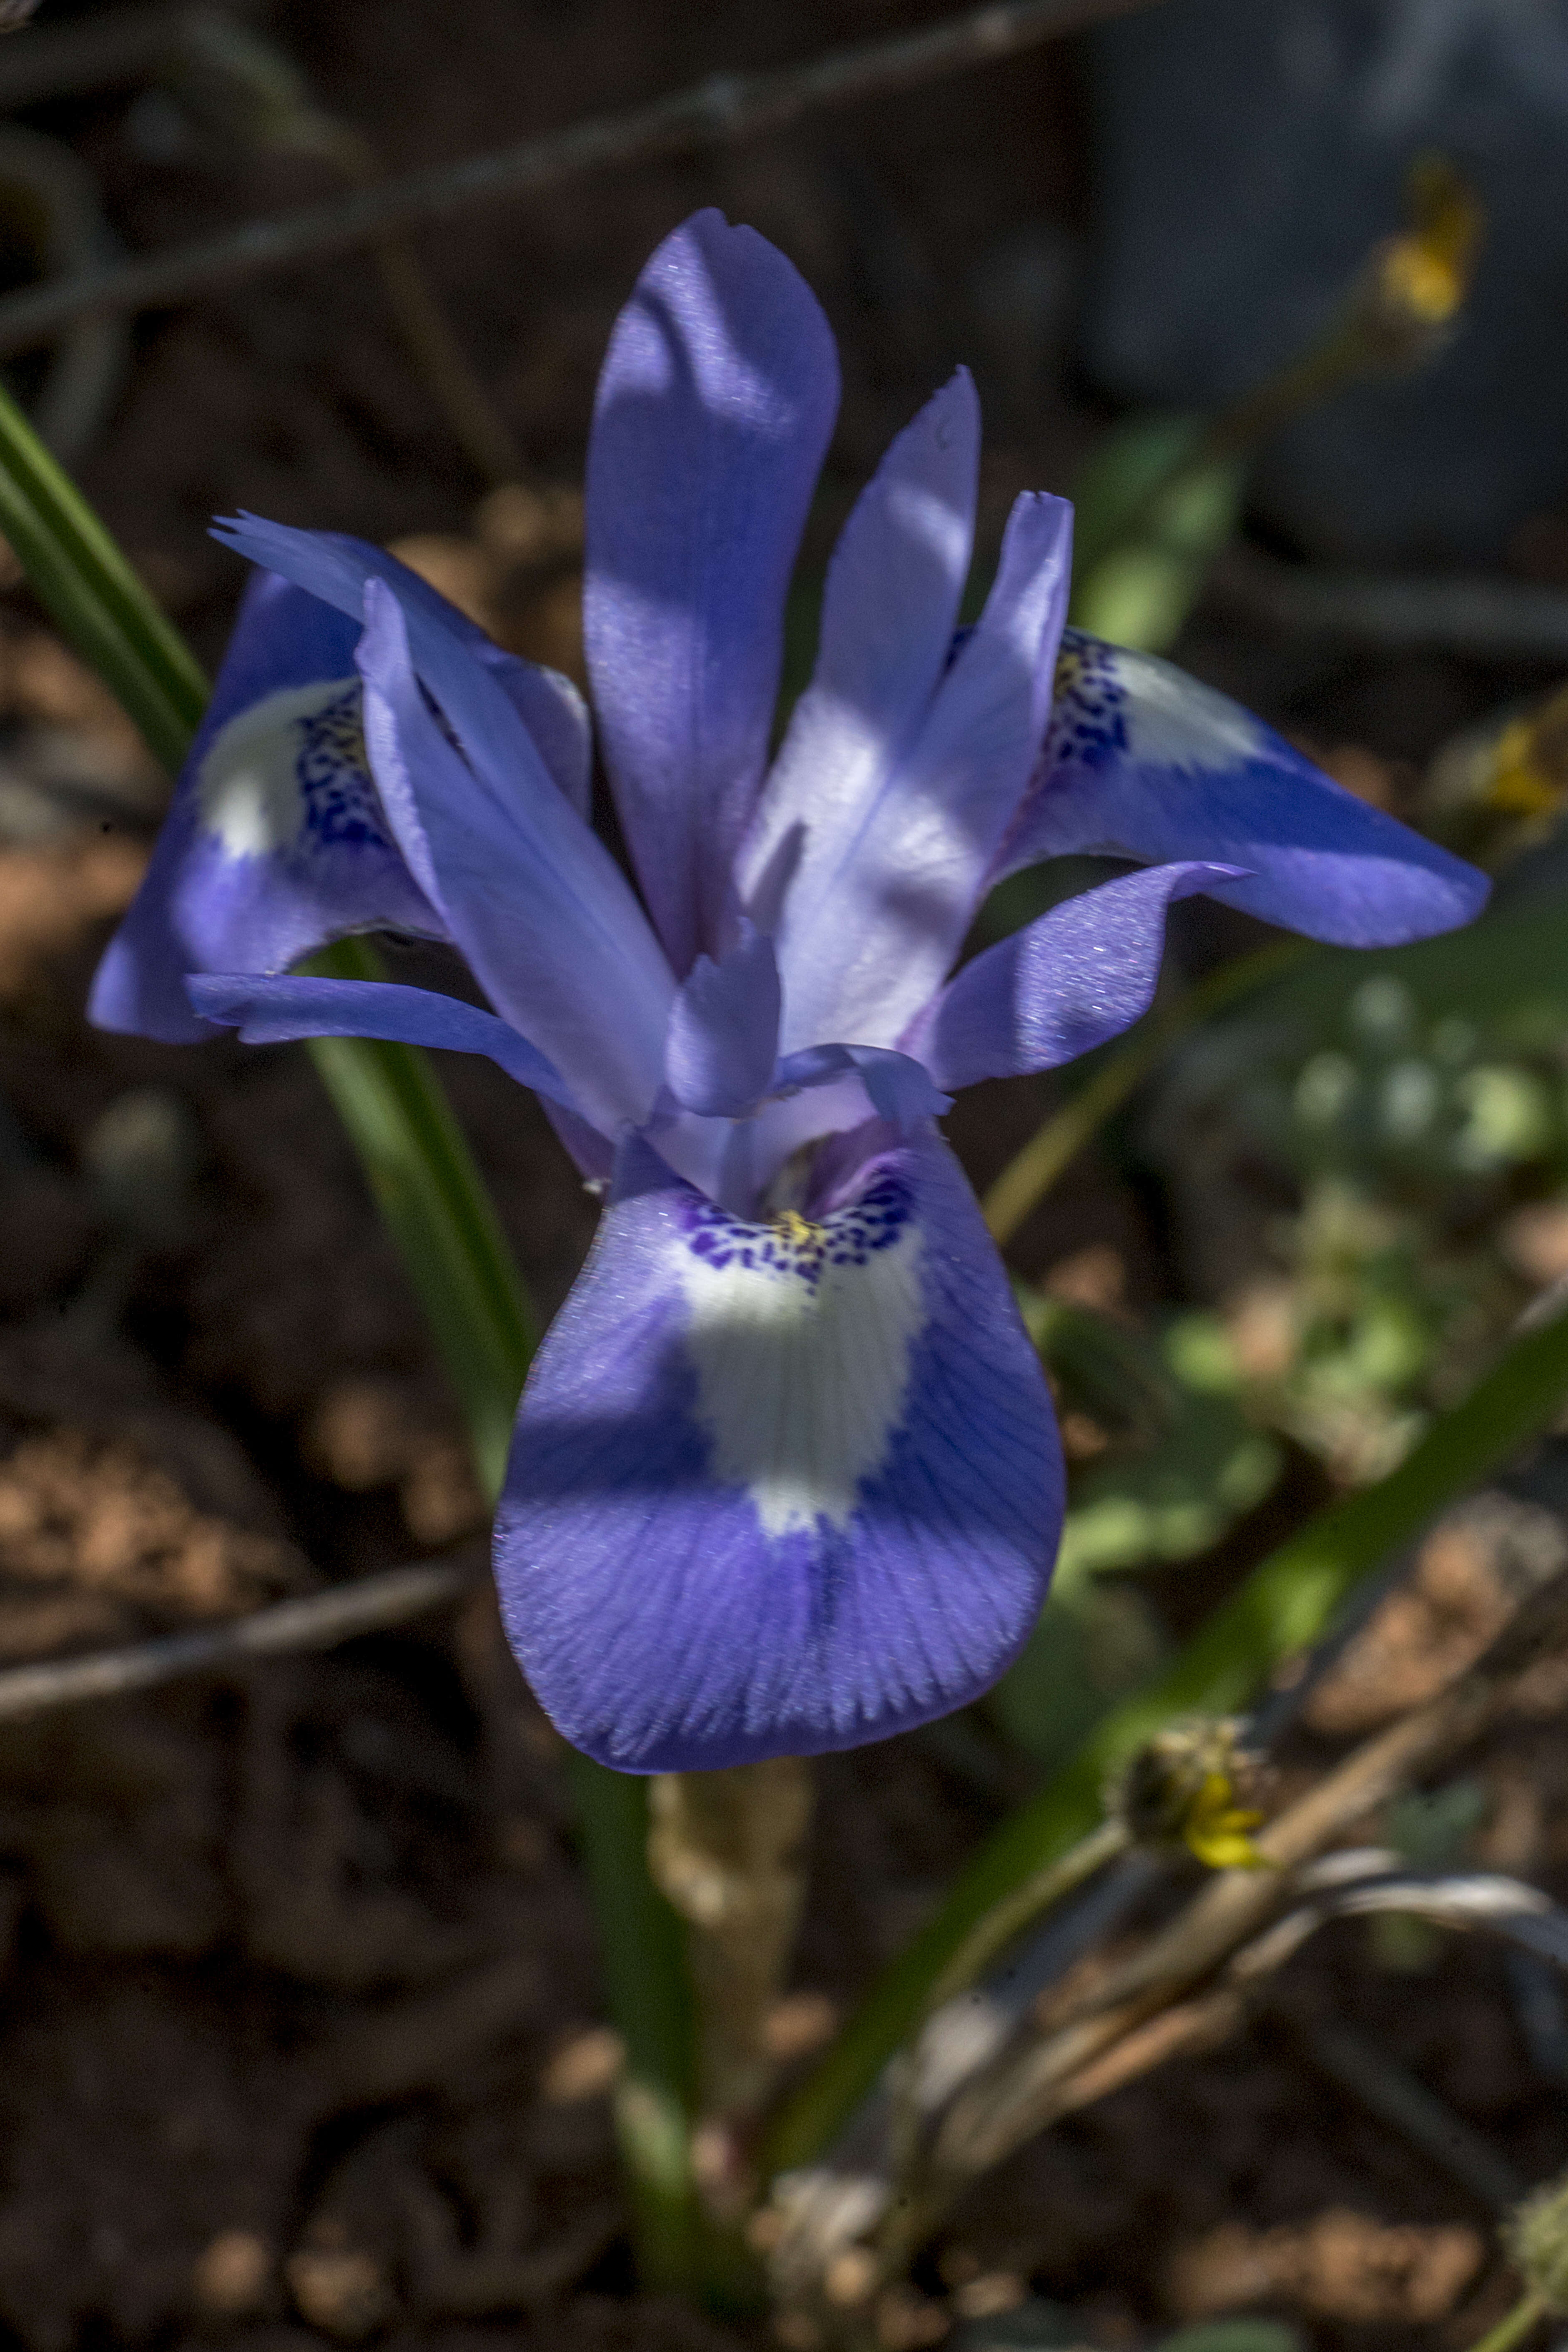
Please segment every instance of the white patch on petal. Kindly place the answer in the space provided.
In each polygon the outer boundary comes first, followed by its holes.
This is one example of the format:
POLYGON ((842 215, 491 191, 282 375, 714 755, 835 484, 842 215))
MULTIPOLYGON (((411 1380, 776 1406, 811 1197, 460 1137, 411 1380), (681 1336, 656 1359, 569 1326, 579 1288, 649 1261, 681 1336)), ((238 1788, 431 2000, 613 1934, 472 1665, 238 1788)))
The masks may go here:
POLYGON ((1242 764, 1268 754, 1265 730, 1239 705, 1154 656, 1117 647, 1071 630, 1065 634, 1057 670, 1050 753, 1056 759, 1077 759, 1090 766, 1110 754, 1144 765, 1211 772, 1242 764))
POLYGON ((258 856, 293 849, 307 836, 315 846, 338 842, 384 842, 386 837, 372 782, 363 734, 361 681, 353 677, 277 691, 250 705, 218 731, 202 761, 195 782, 202 826, 218 838, 231 856, 258 856))
POLYGON ((817 1224, 787 1212, 771 1224, 750 1224, 705 1202, 677 1247, 689 1319, 686 1340, 698 1377, 698 1415, 712 1444, 714 1477, 747 1488, 769 1537, 847 1523, 861 1483, 880 1469, 904 1417, 913 1348, 925 1322, 921 1237, 903 1183, 882 1176, 859 1201, 817 1224))
POLYGON ((1126 708, 1130 751, 1134 761, 1181 767, 1212 768, 1245 763, 1263 754, 1267 747, 1261 725, 1238 704, 1153 656, 1121 651, 1117 656, 1118 679, 1128 698, 1126 708))

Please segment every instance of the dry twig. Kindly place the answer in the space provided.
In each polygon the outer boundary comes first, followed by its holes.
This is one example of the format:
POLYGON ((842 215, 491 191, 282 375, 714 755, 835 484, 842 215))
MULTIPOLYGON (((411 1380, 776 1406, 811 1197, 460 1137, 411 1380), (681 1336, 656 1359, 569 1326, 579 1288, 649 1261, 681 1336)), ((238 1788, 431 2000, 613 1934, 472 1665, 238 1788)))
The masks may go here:
POLYGON ((407 1621, 463 1593, 482 1573, 482 1562, 470 1556, 401 1567, 299 1600, 281 1602, 226 1624, 67 1659, 0 1671, 0 1722, 15 1721, 88 1700, 121 1696, 166 1682, 278 1654, 328 1646, 407 1621))
POLYGON ((1526 1601, 1480 1659, 1439 1696, 1363 1744, 1257 1837, 1258 1847, 1274 1869, 1221 1874, 1209 1881, 1181 1913, 1120 1968, 1110 1971, 1078 2007, 1002 2051, 954 2102, 937 2137, 930 2169, 942 2200, 1052 2120, 1208 2036, 1219 2039, 1240 2017, 1241 1986, 1234 1980, 1176 2013, 1173 2007, 1262 1931, 1291 1895, 1289 1876, 1431 1765, 1475 1738, 1534 1658, 1568 1638, 1568 1574, 1560 1574, 1526 1601))
POLYGON ((1324 1853, 1371 1811, 1480 1731, 1534 1659, 1568 1640, 1568 1571, 1530 1592, 1484 1654, 1436 1698, 1364 1743, 1261 1833, 1256 1843, 1277 1867, 1210 1877, 1180 1913, 1077 2000, 1047 1993, 1014 2011, 1014 2031, 983 2037, 970 2062, 949 2073, 942 2095, 919 2102, 928 2120, 924 2151, 895 2189, 887 2165, 885 2103, 827 2167, 784 2181, 761 2229, 779 2296, 833 2336, 855 2326, 855 2313, 835 2306, 834 2273, 854 2251, 857 2305, 900 2271, 911 2252, 978 2176, 1061 2116, 1095 2102, 1173 2058, 1201 2053, 1237 2032, 1285 1959, 1328 1917, 1376 1907, 1423 1910, 1454 1927, 1487 1922, 1533 1948, 1563 1949, 1565 1922, 1541 1894, 1513 1881, 1471 1878, 1425 1881, 1390 1870, 1398 1858, 1383 1853, 1324 1853))
POLYGON ((916 31, 829 52, 804 65, 757 75, 719 75, 638 109, 594 119, 457 163, 407 173, 343 197, 270 217, 159 254, 21 292, 0 302, 0 356, 47 342, 68 322, 86 314, 171 305, 263 273, 376 243, 393 230, 447 216, 473 205, 527 194, 594 171, 635 164, 790 127, 809 114, 905 89, 956 70, 1007 57, 1092 23, 1148 5, 1148 0, 989 0, 991 4, 916 31))

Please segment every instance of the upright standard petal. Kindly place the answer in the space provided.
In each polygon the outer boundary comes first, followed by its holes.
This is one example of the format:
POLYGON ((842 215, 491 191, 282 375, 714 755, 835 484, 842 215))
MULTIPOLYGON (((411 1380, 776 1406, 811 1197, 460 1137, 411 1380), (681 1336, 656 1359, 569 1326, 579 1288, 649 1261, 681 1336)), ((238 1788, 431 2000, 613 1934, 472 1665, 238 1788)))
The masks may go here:
POLYGON ((972 380, 962 368, 892 442, 840 534, 826 574, 815 674, 795 709, 737 864, 737 887, 751 916, 766 929, 777 928, 786 899, 800 929, 848 857, 900 760, 912 750, 945 671, 972 554, 980 452, 980 415, 972 380))
POLYGON ((587 464, 584 638, 604 756, 637 874, 674 969, 683 977, 700 950, 724 946, 731 863, 763 772, 780 672, 784 599, 802 528, 837 413, 839 377, 833 339, 817 302, 790 262, 755 233, 704 210, 667 238, 649 261, 614 330, 599 383, 587 464))
POLYGON ((956 1090, 986 1078, 1013 1076, 1059 1066, 1120 1034, 1149 1008, 1158 979, 1167 908, 1174 900, 1237 877, 1237 867, 1185 861, 1124 876, 1067 900, 965 965, 935 1002, 910 1043, 937 1085, 956 1090))
MULTIPOLYGON (((537 1045, 563 1076, 584 1117, 606 1135, 647 1118, 658 1097, 673 981, 639 907, 606 850, 538 775, 510 795, 489 789, 444 736, 416 677, 405 610, 389 586, 374 579, 365 586, 365 627, 357 656, 365 684, 365 734, 383 805, 407 864, 501 1016, 537 1045)), ((528 755, 528 740, 518 727, 514 755, 528 755)))
POLYGON ((1474 918, 1490 888, 1484 875, 1336 785, 1278 735, 1231 701, 1150 654, 1130 652, 1069 629, 1058 667, 1056 709, 1038 781, 1003 853, 994 879, 1055 856, 1092 850, 1154 863, 1198 857, 1236 865, 1247 872, 1214 893, 1263 919, 1335 945, 1387 946, 1451 929, 1474 918))
POLYGON ((998 572, 980 621, 958 649, 912 744, 885 769, 854 827, 837 833, 835 856, 818 866, 805 862, 784 892, 776 937, 784 992, 784 1043, 786 1050, 834 1036, 892 1046, 943 980, 959 950, 1001 844, 1037 759, 1048 709, 1048 678, 1066 607, 1072 512, 1065 501, 1041 494, 1018 500, 1005 533, 998 572))
POLYGON ((358 625, 273 573, 260 572, 249 583, 213 697, 137 896, 100 963, 89 1004, 97 1025, 185 1043, 212 1034, 185 996, 185 975, 203 971, 278 971, 336 937, 381 927, 441 938, 443 922, 410 875, 386 823, 369 770, 363 732, 361 684, 353 663, 358 625))
POLYGON ((942 1141, 929 1129, 908 1142, 874 1129, 837 1146, 838 1179, 810 1213, 751 1223, 714 1207, 638 1141, 623 1150, 614 1196, 585 1271, 543 1343, 525 1393, 497 1529, 496 1563, 510 1638, 536 1693, 565 1737, 607 1765, 631 1772, 723 1767, 774 1755, 829 1751, 890 1736, 966 1704, 1005 1670, 1037 1620, 1055 1552, 1062 1507, 1061 1461, 1044 1380, 969 1189, 942 1141))

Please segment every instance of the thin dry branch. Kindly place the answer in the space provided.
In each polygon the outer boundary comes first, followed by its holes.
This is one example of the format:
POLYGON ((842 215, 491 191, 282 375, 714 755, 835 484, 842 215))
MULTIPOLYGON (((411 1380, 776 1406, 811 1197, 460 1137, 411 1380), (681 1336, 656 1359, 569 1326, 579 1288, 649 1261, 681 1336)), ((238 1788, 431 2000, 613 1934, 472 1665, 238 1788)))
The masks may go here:
POLYGON ((594 171, 630 165, 788 128, 810 114, 900 90, 963 68, 1011 56, 1057 37, 1149 4, 1147 0, 991 0, 991 4, 926 27, 828 53, 801 66, 756 74, 721 74, 641 108, 595 118, 460 162, 405 174, 370 188, 132 261, 28 289, 0 301, 0 356, 48 342, 70 321, 86 314, 166 306, 268 272, 375 243, 391 231, 449 215, 471 205, 525 195, 594 171))
MULTIPOLYGON (((1364 1743, 1261 1833, 1258 1842, 1278 1867, 1208 1877, 1180 1914, 1076 1999, 1064 1969, 1116 1924, 1148 1885, 1153 1856, 1131 1855, 1013 1963, 1005 1984, 981 1988, 932 2018, 917 2053, 923 2147, 895 2179, 886 2087, 868 2100, 826 2160, 778 2181, 755 2227, 778 2300, 832 2343, 860 2343, 870 2302, 980 2173, 1064 2114, 1090 2104, 1170 2060, 1212 2048, 1236 2032, 1282 1962, 1327 1918, 1373 1907, 1418 1911, 1456 1927, 1484 1925, 1568 1967, 1568 1918, 1535 1889, 1480 1874, 1426 1881, 1383 1849, 1346 1849, 1343 1841, 1367 1813, 1479 1732, 1536 1659, 1568 1643, 1568 1572, 1541 1564, 1489 1649, 1438 1697, 1364 1743), (854 2272, 852 2305, 834 2293, 854 2272)), ((1271 1706, 1264 1712, 1270 1741, 1290 1717, 1271 1706)), ((1343 1626, 1320 1645, 1323 1660, 1340 1654, 1343 1626)))
MULTIPOLYGON (((1268 1990, 1268 1981, 1316 1929, 1332 1918, 1384 1911, 1427 1916, 1461 1930, 1485 1923, 1507 1936, 1531 1943, 1528 1922, 1548 1920, 1560 1966, 1568 1958, 1563 1935, 1568 1920, 1539 1890, 1500 1876, 1424 1880, 1396 1875, 1352 1886, 1277 1924, 1234 1953, 1215 1987, 1148 2020, 1058 2088, 1054 2103, 1055 2117, 1093 2104, 1175 2058, 1202 2054, 1230 2036, 1268 1990)), ((1458 2121, 1374 2044, 1339 2028, 1320 2023, 1306 2037, 1309 2056, 1372 2109, 1445 2163, 1476 2193, 1503 2209, 1517 2201, 1524 2184, 1505 2179, 1495 2157, 1489 2165, 1458 2121)))
MULTIPOLYGON (((151 4, 104 10, 74 24, 34 26, 0 49, 0 111, 9 113, 46 100, 145 80, 178 45, 190 23, 213 12, 185 0, 151 0, 151 4)), ((261 13, 266 0, 225 0, 226 14, 253 17, 261 13)))
POLYGON ((88 1700, 117 1696, 183 1677, 287 1652, 325 1647, 407 1621, 467 1591, 482 1572, 482 1562, 473 1556, 401 1567, 308 1597, 277 1604, 214 1628, 168 1636, 132 1645, 0 1672, 0 1722, 15 1721, 88 1700))
MULTIPOLYGON (((1436 1761, 1470 1741, 1504 1701, 1519 1676, 1536 1657, 1568 1638, 1568 1574, 1560 1574, 1529 1598, 1479 1660, 1439 1696, 1363 1744, 1260 1834, 1257 1844, 1275 1869, 1219 1874, 1131 1958, 1100 1980, 1089 1996, 1021 2048, 1016 2041, 967 2085, 945 2118, 933 2150, 931 2175, 945 2198, 1063 2113, 1141 2071, 1120 2047, 1130 2034, 1146 2032, 1144 2065, 1173 2054, 1183 2037, 1164 2015, 1265 1927, 1290 1894, 1289 1873, 1313 1858, 1436 1761)), ((1195 2040, 1229 2030, 1231 1986, 1192 2004, 1184 2029, 1195 2040)))

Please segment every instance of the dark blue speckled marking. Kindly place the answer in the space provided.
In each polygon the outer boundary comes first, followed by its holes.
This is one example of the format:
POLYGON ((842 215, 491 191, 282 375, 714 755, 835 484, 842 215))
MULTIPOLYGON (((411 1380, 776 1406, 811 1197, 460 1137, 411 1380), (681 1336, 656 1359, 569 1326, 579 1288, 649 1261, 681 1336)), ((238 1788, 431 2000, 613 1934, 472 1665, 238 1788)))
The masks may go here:
POLYGON ((370 772, 363 729, 361 688, 353 682, 317 711, 293 720, 300 740, 294 765, 303 808, 303 830, 321 847, 341 843, 391 848, 370 772))
POLYGON ((1127 752, 1126 693, 1117 678, 1115 649, 1072 628, 1064 629, 1055 677, 1053 711, 1047 749, 1047 763, 1051 772, 1065 762, 1092 769, 1127 752))
POLYGON ((835 1211, 823 1222, 813 1222, 790 1210, 764 1225, 742 1220, 701 1197, 685 1203, 683 1218, 690 1252, 717 1270, 736 1265, 747 1271, 768 1269, 795 1276, 815 1289, 825 1266, 864 1265, 874 1254, 893 1244, 911 1216, 909 1188, 892 1173, 878 1177, 858 1202, 835 1211))

